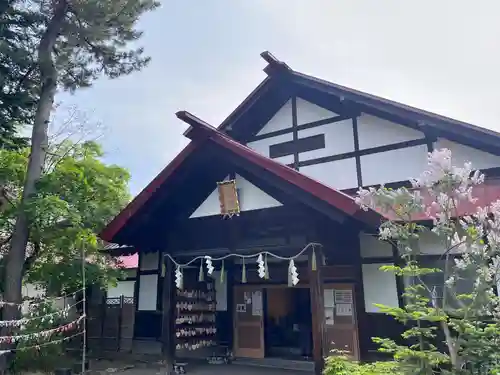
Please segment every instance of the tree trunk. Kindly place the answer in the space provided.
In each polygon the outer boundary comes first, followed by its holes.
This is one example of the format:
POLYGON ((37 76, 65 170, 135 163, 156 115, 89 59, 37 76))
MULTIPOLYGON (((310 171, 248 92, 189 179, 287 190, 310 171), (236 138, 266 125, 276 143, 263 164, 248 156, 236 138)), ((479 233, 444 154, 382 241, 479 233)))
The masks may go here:
POLYGON ((443 331, 445 337, 445 341, 448 348, 450 360, 453 369, 458 371, 462 369, 463 364, 459 355, 456 347, 456 343, 452 335, 447 322, 441 322, 441 327, 443 331))
MULTIPOLYGON (((6 262, 4 283, 5 287, 4 300, 18 304, 22 302, 22 288, 23 270, 26 254, 26 248, 29 236, 29 223, 24 207, 28 199, 36 193, 36 182, 40 178, 45 158, 48 139, 48 126, 57 88, 57 71, 53 63, 52 53, 59 35, 68 9, 68 5, 66 0, 55 1, 53 14, 41 39, 38 48, 38 59, 41 81, 41 92, 37 107, 32 133, 31 150, 23 192, 6 262)), ((19 319, 20 311, 16 306, 5 306, 2 315, 3 320, 19 319)), ((0 364, 0 371, 5 372, 7 360, 0 364)), ((8 335, 9 331, 4 328, 1 335, 8 335)))

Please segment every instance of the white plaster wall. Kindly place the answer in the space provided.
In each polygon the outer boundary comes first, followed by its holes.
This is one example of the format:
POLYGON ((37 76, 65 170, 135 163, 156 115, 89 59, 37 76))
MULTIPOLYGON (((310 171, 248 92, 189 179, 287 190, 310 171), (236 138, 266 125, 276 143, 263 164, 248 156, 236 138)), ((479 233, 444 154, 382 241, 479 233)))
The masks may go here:
POLYGON ((389 257, 393 257, 392 247, 389 243, 379 240, 376 236, 364 233, 360 233, 359 237, 360 243, 360 249, 361 257, 364 258, 389 257))
POLYGON ((397 143, 417 139, 424 138, 424 134, 421 132, 405 126, 400 125, 374 116, 363 114, 357 119, 358 127, 359 147, 362 149, 370 148, 397 143))
POLYGON ((123 295, 125 297, 134 297, 135 283, 136 282, 132 280, 128 280, 126 281, 118 281, 116 285, 117 286, 110 285, 108 288, 107 293, 107 297, 110 298, 114 298, 119 297, 123 295))
POLYGON ((191 218, 210 216, 220 214, 220 204, 218 192, 216 188, 205 200, 193 213, 190 217, 191 218))
POLYGON ((140 260, 140 269, 143 270, 158 270, 159 254, 158 252, 149 252, 147 253, 141 253, 139 254, 140 260))
MULTIPOLYGON (((285 142, 292 141, 293 137, 292 133, 287 133, 289 134, 285 134, 277 136, 256 141, 247 143, 247 146, 255 151, 260 154, 266 157, 270 157, 269 151, 271 145, 273 145, 285 142)), ((294 162, 293 155, 287 155, 282 157, 273 159, 275 161, 277 161, 283 164, 290 164, 294 162)))
MULTIPOLYGON (((419 237, 419 244, 420 252, 424 255, 443 255, 447 250, 446 245, 437 235, 430 231, 426 231, 421 233, 419 237)), ((450 250, 449 254, 457 254, 460 252, 455 248, 450 250)))
POLYGON ((361 156, 361 161, 362 181, 364 186, 403 181, 417 177, 424 171, 427 166, 427 155, 428 153, 426 144, 417 146, 361 156))
MULTIPOLYGON (((238 191, 241 212, 246 211, 281 206, 281 203, 239 175, 236 175, 236 187, 238 191)), ((220 205, 217 187, 195 211, 190 217, 193 218, 220 215, 220 205)))
POLYGON ((362 264, 362 272, 365 306, 365 311, 371 313, 379 312, 379 308, 373 305, 376 304, 380 304, 393 307, 398 307, 399 305, 397 292, 396 277, 393 272, 385 272, 380 270, 380 267, 384 265, 390 265, 389 263, 385 264, 378 263, 374 264, 362 264))
POLYGON ((236 184, 239 194, 239 198, 242 211, 248 211, 266 208, 281 206, 281 203, 242 177, 236 174, 236 184))
POLYGON ((439 237, 435 234, 429 231, 427 231, 420 234, 419 240, 419 244, 420 252, 425 255, 429 254, 430 255, 437 255, 444 254, 445 250, 444 244, 439 241, 439 237))
POLYGON ((158 275, 141 275, 140 278, 139 288, 138 305, 138 309, 144 311, 153 311, 157 309, 157 295, 158 279, 158 275))
POLYGON ((338 114, 302 99, 297 97, 296 101, 297 111, 297 124, 300 125, 321 120, 332 117, 338 116, 338 114))
POLYGON ((326 148, 299 153, 299 161, 309 160, 322 157, 341 154, 354 151, 354 140, 352 120, 348 119, 346 120, 298 131, 298 138, 304 138, 320 134, 325 134, 325 147, 326 148))
POLYGON ((457 143, 444 139, 437 139, 439 140, 433 144, 435 149, 441 149, 445 148, 450 150, 452 153, 452 161, 453 165, 458 167, 463 166, 464 163, 468 162, 472 163, 473 168, 478 169, 482 169, 498 167, 500 166, 500 156, 495 155, 457 143))
POLYGON ((318 164, 300 167, 299 171, 305 175, 330 187, 337 189, 346 189, 358 187, 357 180, 356 163, 354 158, 350 158, 341 160, 318 164))
POLYGON ((28 283, 23 285, 22 291, 23 297, 32 298, 36 298, 43 297, 45 294, 45 290, 42 286, 28 283))
MULTIPOLYGON (((23 298, 43 298, 46 294, 45 290, 42 286, 28 283, 23 285, 22 290, 22 294, 23 298)), ((76 302, 73 296, 69 297, 59 298, 56 297, 52 298, 53 306, 57 309, 62 309, 68 306, 73 306, 76 302)), ((28 312, 30 305, 29 301, 23 303, 22 308, 22 312, 24 313, 28 312)))
POLYGON ((291 99, 285 103, 257 134, 260 135, 292 127, 293 123, 292 116, 292 108, 291 99))
POLYGON ((136 277, 137 273, 137 269, 135 268, 131 268, 133 269, 126 269, 121 271, 124 272, 125 277, 136 277))

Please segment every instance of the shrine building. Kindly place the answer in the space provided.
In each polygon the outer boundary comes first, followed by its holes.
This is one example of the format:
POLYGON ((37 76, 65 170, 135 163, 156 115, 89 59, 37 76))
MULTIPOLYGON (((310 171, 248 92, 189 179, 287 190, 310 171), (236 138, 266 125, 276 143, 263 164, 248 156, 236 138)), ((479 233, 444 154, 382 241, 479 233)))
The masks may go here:
MULTIPOLYGON (((217 128, 187 112, 178 112, 176 116, 190 126, 184 134, 191 141, 130 204, 109 223, 99 236, 112 245, 109 251, 116 256, 138 253, 138 267, 116 287, 129 290, 135 302, 134 339, 155 342, 167 358, 206 357, 222 346, 231 351, 236 361, 293 361, 320 373, 324 357, 334 348, 350 352, 353 357, 362 360, 372 358, 377 348, 370 337, 400 334, 401 327, 379 311, 375 304, 401 306, 404 281, 393 274, 379 270, 381 265, 399 263, 397 249, 376 238, 377 228, 385 218, 375 211, 362 211, 353 199, 358 188, 384 184, 391 187, 406 186, 426 168, 428 153, 435 149, 450 148, 455 166, 469 161, 487 176, 485 184, 474 190, 481 206, 500 198, 500 134, 492 131, 322 80, 296 71, 264 51, 266 78, 217 128)), ((442 249, 430 234, 421 239, 422 261, 429 267, 443 267, 442 249)), ((460 212, 471 213, 475 207, 463 205, 460 212)))

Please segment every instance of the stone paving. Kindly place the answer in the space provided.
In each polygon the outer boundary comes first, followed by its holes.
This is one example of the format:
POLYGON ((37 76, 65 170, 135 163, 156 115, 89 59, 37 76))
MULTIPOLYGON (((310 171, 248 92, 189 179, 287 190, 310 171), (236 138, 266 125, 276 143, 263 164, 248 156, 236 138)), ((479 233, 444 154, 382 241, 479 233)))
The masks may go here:
MULTIPOLYGON (((234 364, 228 365, 189 364, 186 368, 186 375, 286 375, 306 375, 311 373, 301 371, 296 371, 250 366, 238 365, 234 364)), ((137 363, 131 364, 106 361, 100 361, 91 364, 91 375, 110 375, 114 374, 119 375, 165 375, 165 368, 159 363, 137 363)))

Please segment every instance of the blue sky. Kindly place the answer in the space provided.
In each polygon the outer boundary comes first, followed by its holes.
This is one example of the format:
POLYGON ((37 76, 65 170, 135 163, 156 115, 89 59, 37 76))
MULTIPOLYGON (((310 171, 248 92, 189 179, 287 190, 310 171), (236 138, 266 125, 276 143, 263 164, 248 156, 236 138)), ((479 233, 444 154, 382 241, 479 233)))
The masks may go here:
POLYGON ((58 98, 66 106, 74 105, 105 126, 106 132, 102 140, 106 153, 106 161, 127 167, 132 174, 131 191, 135 195, 188 143, 182 134, 186 127, 173 114, 179 110, 187 110, 217 126, 265 76, 261 69, 266 65, 258 55, 266 49, 297 70, 365 91, 499 131, 500 107, 497 102, 500 95, 500 25, 496 22, 500 4, 494 0, 483 0, 480 9, 476 2, 461 0, 430 1, 370 0, 209 0, 165 0, 157 11, 142 17, 139 27, 146 32, 141 42, 152 59, 151 64, 141 72, 113 81, 102 79, 93 86, 72 96, 62 95, 58 98))

